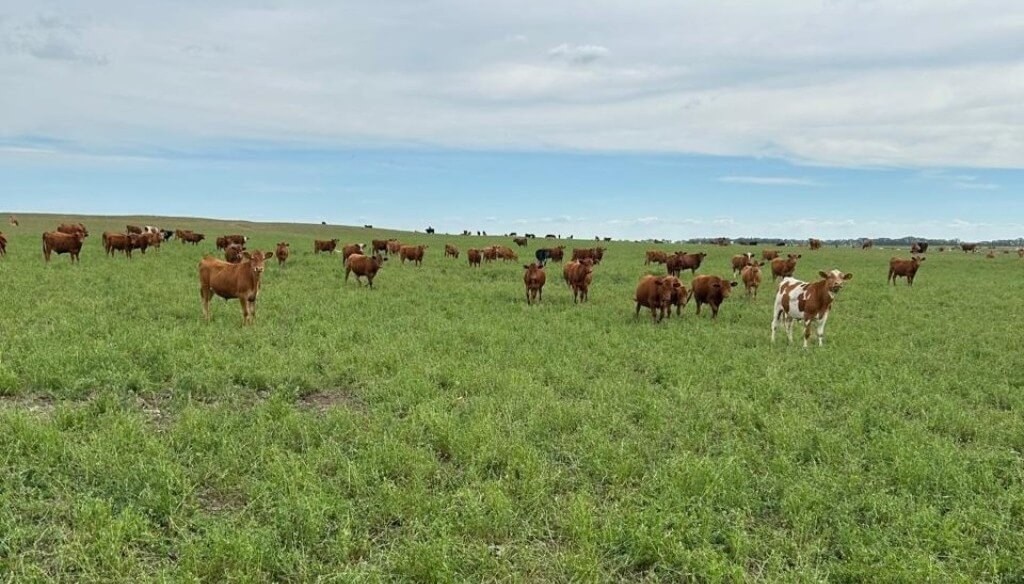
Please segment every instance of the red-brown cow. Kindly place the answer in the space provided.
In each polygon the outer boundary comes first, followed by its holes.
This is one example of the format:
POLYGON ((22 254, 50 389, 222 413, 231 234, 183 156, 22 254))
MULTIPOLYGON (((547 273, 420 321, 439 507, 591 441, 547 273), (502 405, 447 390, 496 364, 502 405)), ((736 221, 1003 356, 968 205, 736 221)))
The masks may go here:
POLYGON ((707 254, 704 252, 695 253, 677 252, 667 258, 666 267, 669 275, 678 277, 683 270, 690 269, 693 275, 699 267, 707 254))
POLYGON ((459 249, 455 246, 451 244, 445 244, 445 248, 444 257, 451 257, 457 259, 459 258, 460 253, 459 249))
POLYGON ((681 294, 685 298, 685 289, 680 290, 683 286, 677 278, 670 276, 663 276, 645 275, 639 281, 635 294, 635 317, 639 315, 641 308, 645 307, 651 309, 652 321, 656 323, 660 321, 670 314, 674 293, 678 298, 681 294))
POLYGON ((498 257, 502 258, 502 260, 506 262, 511 261, 518 261, 518 255, 511 249, 507 247, 503 246, 496 246, 496 253, 498 257))
POLYGON ((388 240, 374 239, 371 242, 371 253, 377 254, 386 255, 388 246, 388 240))
POLYGON ((471 267, 481 267, 482 253, 477 249, 473 248, 467 251, 468 262, 471 267))
POLYGON ((81 223, 74 224, 62 223, 57 227, 57 232, 67 234, 71 234, 80 233, 84 239, 89 236, 88 229, 81 223))
POLYGON ((229 263, 236 264, 241 263, 243 256, 242 256, 244 249, 241 244, 231 243, 224 249, 225 260, 229 263))
POLYGON ((741 278, 744 284, 747 296, 752 296, 756 298, 762 279, 761 269, 760 268, 764 266, 764 262, 754 262, 743 268, 741 274, 741 278))
POLYGON ((72 234, 57 232, 44 232, 42 235, 42 241, 44 258, 46 262, 50 261, 51 253, 55 251, 58 255, 66 253, 69 254, 71 263, 80 262, 80 253, 84 240, 85 235, 80 231, 76 231, 72 234))
POLYGON ((358 254, 360 255, 364 255, 365 244, 361 243, 353 243, 351 244, 347 244, 342 247, 342 253, 343 261, 352 255, 358 254))
POLYGON ((283 266, 286 262, 289 257, 290 253, 290 244, 287 242, 280 242, 276 244, 275 256, 278 260, 279 266, 283 266))
POLYGON ((399 251, 400 258, 403 265, 408 260, 413 262, 417 266, 423 265, 422 264, 425 249, 429 246, 424 245, 410 246, 402 246, 399 251))
POLYGON ((128 259, 131 259, 133 250, 132 237, 140 237, 135 234, 124 234, 113 232, 104 232, 102 235, 102 242, 106 255, 113 257, 116 251, 124 252, 128 259))
POLYGON ((753 263, 754 263, 753 257, 754 253, 747 252, 747 253, 736 255, 731 258, 731 263, 734 277, 742 272, 743 268, 753 263))
POLYGON ((5 256, 6 254, 7 240, 3 233, 0 231, 0 256, 5 256))
POLYGON ((345 282, 347 283, 350 273, 354 273, 358 284, 362 285, 360 277, 366 277, 369 288, 373 289, 373 280, 387 258, 374 254, 370 256, 359 254, 354 254, 345 259, 345 282))
POLYGON ((330 240, 314 240, 314 254, 318 254, 322 252, 333 253, 336 249, 339 239, 332 239, 330 240))
POLYGON ((603 254, 606 248, 600 247, 596 247, 594 248, 574 248, 572 251, 572 255, 571 259, 574 261, 578 261, 584 259, 591 259, 595 265, 600 263, 603 258, 603 254))
POLYGON ((774 259, 779 257, 779 252, 776 250, 762 250, 762 259, 765 261, 770 261, 774 259))
POLYGON ((738 282, 731 282, 717 276, 709 275, 702 275, 696 277, 691 284, 691 294, 696 303, 696 314, 700 315, 702 304, 708 304, 712 311, 712 319, 716 319, 720 306, 731 294, 732 288, 738 286, 738 282))
POLYGON ((889 270, 887 278, 887 285, 890 281, 895 286, 897 277, 906 277, 908 286, 912 286, 918 270, 922 262, 927 258, 924 257, 914 256, 909 260, 907 260, 896 257, 891 257, 889 265, 889 270))
POLYGON ((192 231, 185 231, 181 234, 180 238, 183 244, 188 243, 193 245, 197 245, 205 239, 205 235, 201 233, 197 233, 192 231))
POLYGON ((540 302, 542 299, 542 290, 546 280, 546 274, 543 267, 535 263, 523 266, 525 270, 524 277, 524 281, 526 292, 526 298, 529 305, 535 302, 540 302))
POLYGON ((205 256, 198 265, 202 306, 205 319, 210 320, 210 302, 214 294, 226 300, 236 298, 240 300, 243 315, 242 326, 254 323, 257 299, 261 288, 261 280, 265 265, 265 261, 273 256, 272 252, 245 251, 242 263, 234 264, 219 260, 210 256, 205 256))
POLYGON ((648 265, 652 263, 664 264, 668 261, 668 256, 667 252, 655 250, 648 250, 646 253, 645 265, 648 265))
POLYGON ((522 247, 526 247, 528 244, 528 239, 525 237, 517 237, 512 240, 517 246, 522 247))
POLYGON ((822 248, 823 243, 821 239, 811 238, 807 241, 809 242, 809 246, 811 250, 818 250, 822 248))
POLYGON ((582 260, 573 260, 566 264, 563 270, 563 275, 567 284, 570 286, 573 292, 574 303, 587 301, 589 296, 589 286, 592 284, 594 260, 590 258, 585 258, 582 260))
POLYGON ((797 264, 797 260, 801 258, 801 254, 788 254, 786 259, 780 258, 776 258, 771 261, 773 280, 774 281, 781 277, 792 277, 795 271, 797 264))
POLYGON ((401 242, 396 239, 389 239, 387 242, 387 253, 390 255, 394 255, 399 254, 402 246, 401 242))
POLYGON ((144 254, 153 241, 155 241, 155 234, 133 234, 135 233, 129 235, 130 245, 133 250, 138 249, 144 254))
POLYGON ((804 348, 807 349, 812 325, 817 321, 817 334, 819 347, 823 345, 825 327, 833 300, 846 282, 852 278, 852 274, 845 274, 838 270, 828 272, 820 271, 819 276, 823 279, 813 283, 802 282, 793 278, 786 278, 780 283, 775 299, 771 329, 771 342, 774 343, 777 327, 781 324, 785 325, 790 344, 793 340, 792 330, 795 321, 800 320, 805 323, 804 340, 804 348))

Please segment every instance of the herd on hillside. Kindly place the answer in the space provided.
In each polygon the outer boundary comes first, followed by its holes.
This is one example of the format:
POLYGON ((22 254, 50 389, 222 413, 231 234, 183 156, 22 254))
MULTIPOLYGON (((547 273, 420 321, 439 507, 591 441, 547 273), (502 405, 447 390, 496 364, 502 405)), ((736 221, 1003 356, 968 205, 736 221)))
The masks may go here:
MULTIPOLYGON (((825 327, 834 297, 853 276, 837 270, 819 272, 820 281, 804 282, 793 277, 801 253, 790 253, 782 258, 778 250, 764 249, 759 260, 750 252, 731 257, 732 276, 740 279, 748 296, 756 297, 762 280, 761 269, 767 265, 774 281, 781 279, 776 292, 770 338, 774 342, 777 328, 782 325, 792 343, 794 322, 804 322, 804 347, 808 346, 813 326, 819 345, 823 344, 825 327)), ((655 324, 670 316, 674 307, 677 317, 692 299, 699 315, 704 304, 709 306, 714 320, 723 302, 741 282, 710 275, 695 275, 707 253, 647 251, 645 265, 664 264, 667 273, 663 276, 645 275, 638 282, 635 295, 635 315, 647 307, 655 324), (687 269, 694 277, 688 288, 678 277, 687 269)), ((243 326, 255 322, 255 306, 266 261, 274 258, 283 266, 290 256, 290 243, 279 241, 274 252, 247 251, 247 236, 234 234, 217 237, 215 243, 224 254, 224 261, 206 254, 198 266, 203 315, 209 321, 212 296, 240 300, 243 326)), ((363 277, 371 289, 374 278, 390 255, 421 266, 427 245, 404 245, 396 239, 372 240, 369 253, 361 242, 339 246, 339 239, 314 240, 313 253, 340 253, 343 259, 346 283, 353 273, 361 286, 363 277)), ((120 252, 131 258, 135 249, 144 254, 149 247, 160 248, 162 243, 176 237, 182 244, 198 245, 206 235, 189 230, 167 230, 154 226, 127 225, 124 233, 104 231, 101 239, 107 256, 120 252)), ((587 302, 595 267, 604 259, 605 247, 573 248, 570 261, 563 263, 562 278, 572 291, 574 303, 587 302)), ((80 252, 89 232, 83 223, 65 224, 41 235, 44 259, 49 263, 52 253, 69 255, 72 263, 80 262, 80 252)), ((542 300, 548 262, 563 262, 565 245, 536 249, 534 262, 524 266, 525 301, 531 305, 542 300)), ((887 283, 904 277, 911 286, 928 250, 927 242, 912 243, 910 260, 894 257, 890 261, 887 283)), ((518 254, 508 246, 495 245, 466 250, 470 268, 497 260, 518 261, 518 254)), ((445 244, 444 257, 460 258, 460 251, 455 245, 445 244)), ((0 256, 6 255, 7 240, 0 231, 0 256)), ((514 245, 527 247, 528 237, 512 237, 514 245)), ((978 244, 960 244, 963 252, 977 252, 978 244)), ((821 249, 822 240, 809 239, 810 250, 821 249)), ((869 239, 861 246, 867 250, 873 246, 869 239)), ((17 219, 11 216, 10 225, 18 227, 17 219)), ((1024 247, 1016 251, 1024 259, 1024 247)), ((985 256, 995 258, 991 249, 985 256)))

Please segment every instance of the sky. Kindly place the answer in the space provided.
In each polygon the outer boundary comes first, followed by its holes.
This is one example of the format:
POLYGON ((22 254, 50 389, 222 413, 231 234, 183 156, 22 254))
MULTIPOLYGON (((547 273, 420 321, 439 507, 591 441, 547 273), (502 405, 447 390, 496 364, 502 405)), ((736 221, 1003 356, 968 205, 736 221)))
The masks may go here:
POLYGON ((1024 237, 1024 3, 1007 0, 842 0, 749 2, 664 0, 483 3, 464 0, 175 2, 0 0, 0 211, 172 215, 345 224, 424 230, 552 233, 637 239, 730 236, 854 238, 913 236, 973 240, 1024 237))

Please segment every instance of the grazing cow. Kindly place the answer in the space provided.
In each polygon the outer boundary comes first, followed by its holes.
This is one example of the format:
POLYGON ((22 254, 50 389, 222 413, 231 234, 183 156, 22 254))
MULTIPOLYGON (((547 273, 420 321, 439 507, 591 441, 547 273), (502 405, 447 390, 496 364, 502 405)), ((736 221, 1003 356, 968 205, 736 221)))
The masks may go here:
POLYGON ((175 229, 174 236, 178 238, 184 246, 185 242, 184 237, 186 233, 193 233, 189 230, 175 229))
POLYGON ((183 241, 189 243, 193 245, 197 245, 206 238, 204 234, 190 231, 189 231, 184 234, 183 241))
POLYGON ((71 234, 80 233, 84 239, 90 235, 86 227, 82 223, 72 224, 62 223, 57 227, 57 232, 67 234, 71 234))
POLYGON ((666 263, 666 268, 669 275, 678 277, 683 270, 690 269, 693 275, 699 267, 707 254, 704 252, 695 253, 678 252, 668 257, 666 263))
POLYGON ((468 262, 471 267, 481 267, 482 254, 479 249, 472 248, 467 251, 468 262))
POLYGON ((994 251, 989 251, 988 253, 987 251, 986 258, 989 259, 995 259, 996 255, 995 255, 994 251))
POLYGON ((664 319, 670 313, 674 295, 685 297, 686 293, 677 277, 645 275, 640 280, 635 291, 635 316, 637 318, 642 307, 650 308, 653 322, 657 323, 664 319))
POLYGON ((460 253, 459 249, 455 246, 451 244, 445 244, 445 248, 444 257, 452 257, 458 260, 460 253))
POLYGON ((797 260, 801 258, 801 254, 788 254, 787 259, 778 258, 773 259, 770 264, 772 269, 773 281, 775 281, 780 277, 792 277, 795 271, 797 260))
POLYGON ((795 320, 803 321, 805 325, 803 347, 807 349, 812 326, 816 321, 818 345, 823 346, 825 327, 833 300, 846 282, 852 278, 852 273, 843 274, 840 270, 832 270, 828 272, 820 271, 819 275, 822 279, 813 283, 803 282, 794 278, 786 278, 779 284, 774 305, 771 329, 771 342, 774 343, 777 328, 780 323, 785 326, 790 343, 794 342, 792 331, 795 320))
POLYGON ((503 246, 496 246, 496 252, 498 257, 501 257, 503 261, 518 261, 518 257, 516 253, 511 249, 507 247, 503 246))
POLYGON ((363 255, 364 253, 365 244, 361 243, 353 243, 351 244, 347 244, 342 247, 342 251, 343 261, 352 255, 357 254, 363 255))
POLYGON ((762 250, 762 259, 765 261, 770 261, 774 259, 779 257, 779 252, 776 250, 762 250))
POLYGON ((9 224, 14 227, 18 227, 19 225, 18 219, 13 215, 9 215, 9 224))
POLYGON ((131 234, 142 234, 143 232, 142 227, 134 225, 126 225, 126 233, 131 234))
POLYGON ((320 254, 321 252, 332 253, 335 251, 339 240, 335 238, 330 240, 322 240, 314 239, 314 254, 320 254))
POLYGON ((752 296, 756 298, 762 277, 760 268, 764 266, 764 262, 754 262, 742 268, 741 277, 744 284, 747 296, 752 296))
POLYGON ((387 251, 388 255, 395 255, 399 254, 402 244, 396 239, 389 239, 387 243, 387 251))
POLYGON ((125 253, 129 260, 132 256, 133 244, 132 239, 140 236, 136 234, 124 234, 113 232, 104 232, 102 235, 102 243, 105 251, 105 255, 113 257, 116 251, 120 251, 125 253))
POLYGON ((910 252, 913 254, 921 254, 926 253, 930 243, 924 242, 914 242, 911 246, 910 252))
POLYGON ((740 273, 745 267, 754 263, 754 254, 749 252, 731 257, 731 263, 734 277, 740 273))
POLYGON ((80 252, 84 241, 85 235, 80 231, 77 230, 73 233, 51 232, 44 232, 42 235, 42 242, 44 258, 46 262, 50 261, 51 253, 55 251, 58 255, 68 253, 72 263, 80 262, 80 252))
POLYGON ((543 267, 535 263, 523 266, 525 270, 524 277, 524 281, 526 292, 526 298, 529 305, 535 302, 540 302, 542 298, 542 290, 546 280, 546 276, 543 267))
POLYGON ((6 252, 7 240, 2 232, 0 232, 0 256, 5 256, 6 252))
POLYGON ((564 257, 564 252, 565 246, 557 246, 552 248, 548 248, 548 256, 550 261, 558 263, 562 262, 564 257))
POLYGON ((863 241, 861 245, 861 249, 869 249, 873 248, 873 240, 869 239, 867 239, 863 241))
POLYGON ((488 246, 482 250, 483 259, 487 263, 489 263, 496 260, 498 256, 498 250, 497 246, 488 246))
POLYGON ((811 250, 817 250, 821 249, 823 243, 821 239, 811 238, 807 241, 809 242, 809 246, 811 250))
POLYGON ((374 239, 371 242, 371 252, 375 254, 381 253, 379 254, 386 255, 388 252, 388 240, 374 239))
POLYGON ((231 243, 225 249, 225 261, 234 264, 241 263, 244 249, 241 244, 231 243))
POLYGON ((895 286, 897 277, 906 277, 908 286, 912 286, 917 272, 921 264, 927 258, 918 256, 913 256, 911 260, 906 260, 896 257, 891 257, 889 265, 889 270, 887 278, 887 285, 890 281, 895 286))
POLYGON ((364 224, 364 228, 368 229, 372 229, 373 227, 373 225, 371 224, 364 224))
POLYGON ((521 247, 525 247, 528 245, 528 241, 526 237, 516 237, 512 239, 514 240, 513 241, 517 246, 521 247))
POLYGON ((242 253, 242 262, 235 264, 219 260, 208 255, 203 258, 198 265, 202 306, 205 320, 210 321, 210 301, 215 294, 226 300, 236 298, 240 300, 243 315, 242 326, 254 323, 256 303, 260 291, 262 274, 265 266, 265 261, 274 255, 270 252, 247 251, 242 253))
POLYGON ((703 275, 695 277, 691 284, 691 293, 696 303, 696 314, 700 315, 702 305, 707 304, 712 308, 712 319, 716 319, 720 306, 731 294, 732 288, 738 286, 738 282, 731 282, 717 276, 709 275, 703 275))
POLYGON ((400 258, 403 265, 408 260, 412 261, 417 266, 421 267, 425 249, 429 246, 423 245, 416 246, 402 246, 399 251, 400 258))
POLYGON ((375 254, 368 256, 359 253, 348 256, 345 260, 345 282, 347 283, 350 273, 354 273, 358 284, 362 285, 360 277, 366 277, 368 286, 372 289, 373 285, 373 280, 387 258, 375 254))
POLYGON ((668 260, 668 255, 665 251, 652 250, 648 250, 646 253, 645 265, 648 265, 652 263, 665 264, 668 260))
POLYGON ((592 282, 594 261, 590 258, 585 258, 581 260, 573 260, 566 264, 563 270, 563 275, 566 282, 573 290, 574 303, 587 301, 589 294, 589 287, 592 282))
POLYGON ((974 243, 969 244, 967 243, 962 243, 960 246, 963 252, 965 253, 969 252, 974 253, 977 251, 978 244, 974 243))
POLYGON ((546 248, 540 248, 535 251, 535 257, 537 261, 541 266, 545 265, 547 261, 551 259, 551 250, 546 248))
POLYGON ((287 260, 290 254, 290 244, 286 242, 279 242, 276 246, 275 255, 278 261, 279 266, 283 266, 287 260))

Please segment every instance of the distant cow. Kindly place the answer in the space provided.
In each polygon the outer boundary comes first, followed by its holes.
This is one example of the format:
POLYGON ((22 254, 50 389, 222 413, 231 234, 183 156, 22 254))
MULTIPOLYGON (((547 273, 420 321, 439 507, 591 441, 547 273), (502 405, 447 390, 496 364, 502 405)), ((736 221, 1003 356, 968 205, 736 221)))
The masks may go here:
POLYGON ((185 242, 186 243, 185 239, 185 235, 189 233, 194 233, 190 230, 175 229, 174 236, 178 238, 184 246, 185 242))
POLYGON ((451 257, 457 259, 459 258, 460 253, 459 249, 455 246, 451 244, 445 244, 445 248, 444 257, 451 257))
POLYGON ((472 248, 467 251, 468 262, 471 267, 481 267, 482 254, 479 249, 472 248))
POLYGON ((779 252, 776 250, 762 250, 762 259, 765 261, 770 261, 774 259, 779 257, 779 252))
POLYGON ((386 255, 388 250, 388 240, 374 239, 371 242, 371 252, 386 255))
POLYGON ((485 262, 488 263, 495 261, 498 257, 498 250, 497 246, 489 246, 482 249, 482 255, 485 262))
POLYGON ((235 264, 230 263, 208 256, 204 257, 198 265, 202 306, 205 319, 210 320, 210 302, 214 294, 226 300, 236 298, 240 300, 243 315, 242 326, 254 323, 256 303, 261 287, 261 280, 265 265, 265 261, 274 255, 270 252, 247 251, 242 253, 242 262, 235 264))
POLYGON ((807 241, 809 242, 809 246, 811 250, 817 250, 821 249, 823 243, 821 239, 811 238, 807 241))
POLYGON ((838 270, 832 270, 828 272, 820 271, 819 276, 823 279, 813 283, 803 282, 794 278, 786 278, 779 284, 774 305, 771 329, 771 342, 774 343, 777 329, 780 323, 785 326, 789 341, 793 341, 792 329, 795 321, 799 320, 805 323, 803 348, 807 348, 812 326, 816 321, 818 345, 823 346, 825 327, 833 300, 846 282, 852 278, 852 274, 845 274, 838 270))
POLYGON ((683 270, 690 269, 693 275, 699 267, 707 254, 704 252, 695 253, 677 252, 667 258, 666 267, 668 274, 674 276, 678 277, 683 270))
POLYGON ((696 303, 696 314, 700 315, 702 305, 707 304, 712 308, 712 319, 716 319, 721 304, 730 296, 733 287, 738 286, 738 282, 731 282, 717 276, 709 275, 699 275, 693 281, 691 287, 691 294, 696 303))
POLYGON ((231 243, 226 247, 224 252, 226 261, 233 264, 239 264, 242 260, 242 254, 244 249, 241 244, 231 243))
POLYGON ((435 232, 434 228, 429 226, 428 227, 426 230, 426 233, 429 234, 434 234, 435 232))
POLYGON ((909 251, 913 254, 921 254, 926 253, 930 243, 924 242, 913 242, 909 251))
POLYGON ((780 258, 776 258, 771 261, 771 266, 773 278, 773 282, 780 277, 791 277, 795 273, 795 269, 797 265, 797 260, 801 258, 801 254, 789 254, 786 259, 780 258))
POLYGON ((314 239, 314 254, 320 254, 321 252, 332 253, 336 250, 339 239, 335 239, 323 240, 314 239))
POLYGON ((869 239, 867 239, 863 241, 861 245, 861 249, 869 249, 873 248, 873 240, 869 239))
POLYGON ((978 244, 974 243, 969 244, 967 243, 962 243, 960 246, 963 252, 969 252, 973 253, 977 251, 978 244))
POLYGON ((351 244, 347 244, 342 247, 342 256, 343 260, 347 259, 351 255, 357 254, 364 255, 365 244, 361 243, 353 243, 351 244))
POLYGON ((357 283, 361 284, 360 277, 366 277, 368 286, 373 289, 373 280, 387 258, 375 254, 368 256, 361 254, 354 254, 349 256, 345 261, 345 281, 347 283, 350 273, 354 273, 356 277, 357 283))
POLYGON ((401 242, 396 239, 389 239, 387 242, 387 251, 388 255, 398 255, 402 246, 401 242))
POLYGON ((364 224, 364 228, 367 229, 372 229, 373 227, 373 225, 371 224, 364 224))
POLYGON ((205 239, 205 235, 201 233, 198 233, 190 231, 185 231, 179 237, 183 243, 190 243, 194 245, 198 245, 201 241, 205 239))
POLYGON ((563 270, 563 275, 566 282, 571 288, 573 292, 574 303, 587 301, 589 294, 589 287, 592 282, 594 261, 590 258, 586 258, 582 260, 575 260, 566 264, 563 270))
POLYGON ((649 250, 646 252, 646 256, 644 265, 648 265, 652 263, 664 264, 668 261, 668 256, 667 252, 655 250, 649 250))
POLYGON ((57 228, 57 232, 67 234, 72 234, 79 233, 82 235, 83 239, 89 236, 88 229, 81 223, 74 224, 62 223, 57 228))
POLYGON ((553 262, 562 262, 564 257, 564 252, 565 246, 559 246, 551 248, 547 248, 548 258, 553 262))
POLYGON ((1024 258, 1024 248, 1019 248, 1016 250, 1019 258, 1024 258))
POLYGON ((76 230, 74 233, 46 232, 42 233, 42 242, 44 258, 46 262, 50 261, 51 253, 55 251, 58 255, 68 253, 72 263, 80 262, 80 253, 84 240, 85 235, 80 231, 76 230))
MULTIPOLYGON (((679 296, 682 285, 677 278, 670 276, 662 276, 646 275, 641 278, 637 286, 635 294, 635 316, 639 315, 641 308, 645 307, 651 310, 652 319, 656 324, 670 314, 674 292, 679 296)), ((682 293, 685 297, 685 289, 682 293)))
POLYGON ((994 251, 989 251, 988 253, 987 251, 986 258, 989 259, 995 259, 996 255, 995 255, 994 251))
POLYGON ((914 256, 909 260, 907 260, 896 257, 891 257, 889 265, 889 270, 887 278, 887 284, 891 281, 895 286, 897 277, 906 277, 908 286, 912 286, 917 272, 921 264, 927 258, 918 256, 914 256))
POLYGON ((498 257, 502 258, 503 261, 518 261, 518 255, 510 248, 503 246, 496 246, 496 252, 498 257))
POLYGON ((420 245, 416 246, 402 246, 399 251, 400 258, 403 265, 408 260, 412 261, 417 266, 423 265, 422 264, 425 249, 428 247, 425 245, 420 245))
POLYGON ((131 234, 142 234, 143 232, 142 227, 134 225, 128 224, 130 225, 126 225, 126 233, 131 234))
POLYGON ((14 227, 18 227, 19 226, 19 222, 17 218, 13 215, 9 215, 9 224, 14 227))
POLYGON ((101 240, 105 251, 105 255, 113 257, 116 251, 124 252, 129 260, 132 256, 133 245, 132 238, 142 237, 137 234, 124 234, 113 232, 104 232, 101 237, 101 240))
POLYGON ((522 247, 526 247, 528 245, 528 241, 526 237, 515 237, 514 239, 513 237, 513 242, 518 246, 522 247))
POLYGON ((599 246, 594 248, 574 248, 572 251, 572 260, 592 259, 595 265, 600 263, 603 258, 603 254, 607 249, 599 246))
POLYGON ((756 297, 762 280, 761 270, 760 268, 764 266, 764 262, 753 262, 743 268, 740 275, 745 287, 746 292, 748 296, 756 297))
POLYGON ((129 234, 131 247, 133 250, 138 249, 144 254, 149 247, 155 245, 159 235, 150 233, 144 233, 142 234, 129 234))
POLYGON ((524 279, 526 297, 528 305, 542 300, 542 290, 546 280, 546 275, 543 268, 536 263, 522 266, 525 268, 524 279))
POLYGON ((738 275, 744 268, 754 262, 753 258, 754 254, 749 252, 744 254, 734 255, 731 259, 731 263, 734 276, 738 275))
POLYGON ((287 260, 290 254, 290 244, 286 242, 280 242, 276 244, 275 256, 278 260, 279 266, 283 266, 287 260))

